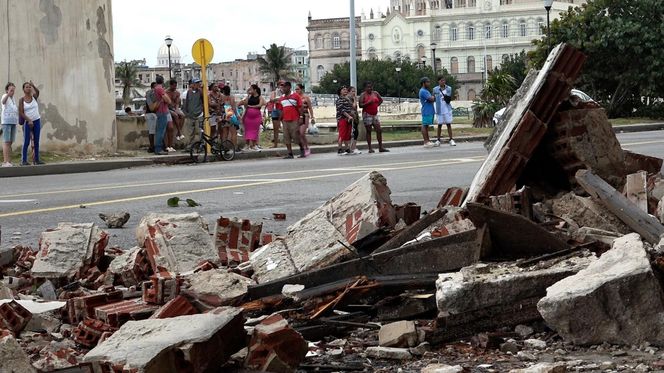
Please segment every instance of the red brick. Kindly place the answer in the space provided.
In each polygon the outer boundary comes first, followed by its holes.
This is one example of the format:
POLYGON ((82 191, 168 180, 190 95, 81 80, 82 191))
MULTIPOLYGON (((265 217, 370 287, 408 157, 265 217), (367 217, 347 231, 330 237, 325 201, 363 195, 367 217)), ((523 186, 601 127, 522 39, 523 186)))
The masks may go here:
POLYGON ((260 324, 255 327, 249 346, 248 354, 246 360, 246 365, 251 368, 263 371, 273 371, 274 364, 278 364, 283 367, 284 365, 294 370, 304 359, 308 350, 308 344, 300 334, 289 326, 287 322, 282 316, 275 314, 262 321, 260 324))
POLYGON ((99 293, 80 297, 72 298, 67 300, 67 312, 69 320, 69 323, 74 324, 82 321, 88 318, 95 318, 95 313, 94 308, 103 305, 117 302, 123 300, 122 290, 113 290, 103 293, 99 293))
POLYGON ((99 342, 102 336, 106 333, 112 333, 118 330, 99 320, 87 319, 78 324, 78 325, 73 332, 75 341, 79 344, 88 348, 94 348, 99 342))
POLYGON ((0 304, 0 328, 5 328, 16 334, 23 330, 32 317, 31 313, 17 302, 13 300, 9 302, 0 304))
POLYGON ((158 308, 156 305, 147 304, 139 299, 133 299, 99 306, 94 308, 94 315, 96 319, 104 322, 113 327, 119 327, 126 322, 130 320, 141 320, 149 318, 158 308))
POLYGON ((162 319, 186 315, 191 315, 200 313, 186 298, 181 295, 179 295, 173 299, 157 310, 151 317, 157 319, 162 319))
POLYGON ((175 297, 179 294, 182 281, 179 277, 172 277, 169 275, 160 274, 151 276, 150 281, 142 282, 143 302, 162 305, 175 297))

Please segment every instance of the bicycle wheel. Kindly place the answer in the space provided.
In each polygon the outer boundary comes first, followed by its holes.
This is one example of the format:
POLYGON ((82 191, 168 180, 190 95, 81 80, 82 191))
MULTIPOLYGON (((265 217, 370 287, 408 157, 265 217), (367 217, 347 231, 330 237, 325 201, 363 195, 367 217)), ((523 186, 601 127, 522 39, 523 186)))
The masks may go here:
POLYGON ((207 161, 207 148, 205 142, 198 141, 191 145, 190 152, 190 157, 194 163, 202 163, 207 161))
POLYGON ((223 160, 230 161, 234 159, 235 155, 235 147, 233 143, 229 140, 223 140, 220 144, 219 153, 223 160))

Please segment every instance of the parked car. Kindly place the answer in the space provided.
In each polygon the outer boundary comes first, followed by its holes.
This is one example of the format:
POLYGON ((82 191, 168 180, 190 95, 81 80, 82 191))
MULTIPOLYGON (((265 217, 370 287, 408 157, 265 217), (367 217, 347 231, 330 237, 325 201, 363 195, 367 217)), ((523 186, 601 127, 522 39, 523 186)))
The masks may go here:
MULTIPOLYGON (((582 91, 577 89, 572 89, 571 92, 570 97, 577 96, 580 102, 595 102, 589 95, 582 91)), ((504 114, 506 107, 504 107, 494 113, 493 120, 493 125, 496 126, 504 114)))

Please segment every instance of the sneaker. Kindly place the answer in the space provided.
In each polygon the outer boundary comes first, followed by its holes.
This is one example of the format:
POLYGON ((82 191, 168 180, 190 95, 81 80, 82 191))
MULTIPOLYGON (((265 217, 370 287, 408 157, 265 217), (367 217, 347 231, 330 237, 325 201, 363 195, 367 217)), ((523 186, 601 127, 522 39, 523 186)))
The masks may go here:
POLYGON ((262 147, 259 145, 257 145, 255 146, 258 151, 262 150, 262 147))
POLYGON ((368 153, 374 153, 376 152, 372 149, 370 149, 369 148, 368 153))
POLYGON ((148 148, 147 152, 150 153, 154 153, 155 152, 154 148, 148 148))
POLYGON ((352 153, 354 155, 358 155, 363 153, 358 149, 354 149, 352 153))
POLYGON ((435 147, 439 147, 441 144, 439 140, 438 140, 434 142, 433 145, 435 147))
POLYGON ((176 152, 176 149, 175 149, 171 147, 167 147, 166 150, 168 152, 176 152))
POLYGON ((2 162, 2 167, 13 167, 13 164, 9 162, 4 162, 3 164, 2 162))
POLYGON ((28 166, 30 165, 27 161, 23 161, 19 164, 22 166, 28 166))
POLYGON ((294 156, 291 154, 286 155, 288 156, 283 157, 283 159, 294 159, 294 156))
POLYGON ((299 155, 298 158, 306 158, 306 157, 305 153, 303 153, 299 155))
POLYGON ((456 146, 456 144, 454 140, 452 139, 451 138, 449 142, 450 146, 456 146))
POLYGON ((339 148, 337 154, 339 155, 343 155, 344 153, 343 149, 339 148))
POLYGON ((422 146, 425 148, 432 148, 434 146, 433 143, 429 142, 427 142, 422 146))
POLYGON ((40 160, 40 161, 33 162, 33 165, 43 165, 46 163, 44 162, 40 160))
POLYGON ((389 149, 385 148, 381 148, 380 147, 379 152, 389 152, 389 149))

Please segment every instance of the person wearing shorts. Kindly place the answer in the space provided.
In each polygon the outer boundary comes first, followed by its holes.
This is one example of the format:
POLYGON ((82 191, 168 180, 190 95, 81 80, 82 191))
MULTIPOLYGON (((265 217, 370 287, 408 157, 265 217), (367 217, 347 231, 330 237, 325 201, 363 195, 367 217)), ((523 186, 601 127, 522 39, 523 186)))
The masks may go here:
POLYGON ((349 145, 351 138, 353 116, 352 115, 352 106, 351 101, 347 98, 348 90, 344 85, 338 89, 337 93, 339 97, 336 102, 336 115, 338 131, 338 154, 341 155, 350 154, 351 152, 349 145), (344 145, 347 149, 343 149, 344 145))
POLYGON ((290 82, 284 82, 281 90, 283 95, 279 100, 279 106, 282 110, 281 117, 281 122, 283 126, 284 138, 284 142, 287 148, 288 154, 283 159, 290 159, 294 158, 292 148, 292 143, 294 142, 298 144, 300 148, 300 155, 305 155, 304 147, 301 144, 299 136, 299 119, 303 112, 303 108, 301 96, 291 91, 292 86, 290 82))
POLYGON ((430 90, 430 80, 427 76, 420 79, 421 87, 419 93, 419 97, 421 105, 422 127, 421 131, 422 133, 425 148, 430 148, 434 146, 430 141, 428 131, 429 126, 433 125, 435 111, 433 103, 436 101, 430 90))
POLYGON ((11 145, 15 142, 18 123, 18 108, 14 100, 15 85, 10 82, 5 85, 5 93, 2 97, 1 101, 2 105, 2 115, 1 117, 3 149, 3 160, 2 167, 12 167, 11 158, 11 145))
POLYGON ((365 82, 364 86, 364 90, 359 99, 359 106, 363 109, 362 114, 363 123, 366 129, 368 149, 368 153, 374 153, 372 146, 371 132, 372 128, 376 131, 376 136, 379 148, 379 152, 389 152, 389 150, 383 147, 382 138, 382 131, 378 111, 379 106, 382 104, 383 100, 380 94, 373 90, 373 82, 365 82))
POLYGON ((440 142, 442 125, 446 123, 448 134, 450 139, 449 143, 451 147, 456 145, 453 139, 451 126, 452 120, 452 107, 450 103, 452 95, 452 88, 446 84, 445 77, 442 76, 438 78, 438 86, 434 87, 435 107, 437 123, 437 140, 434 144, 434 146, 440 146, 440 142))
MULTIPOLYGON (((276 148, 278 145, 279 136, 279 132, 281 125, 282 112, 282 108, 279 104, 282 90, 285 82, 282 80, 277 81, 277 88, 272 92, 269 100, 267 106, 267 110, 269 111, 273 126, 273 148, 276 148)), ((284 133, 284 137, 286 136, 284 133)))

